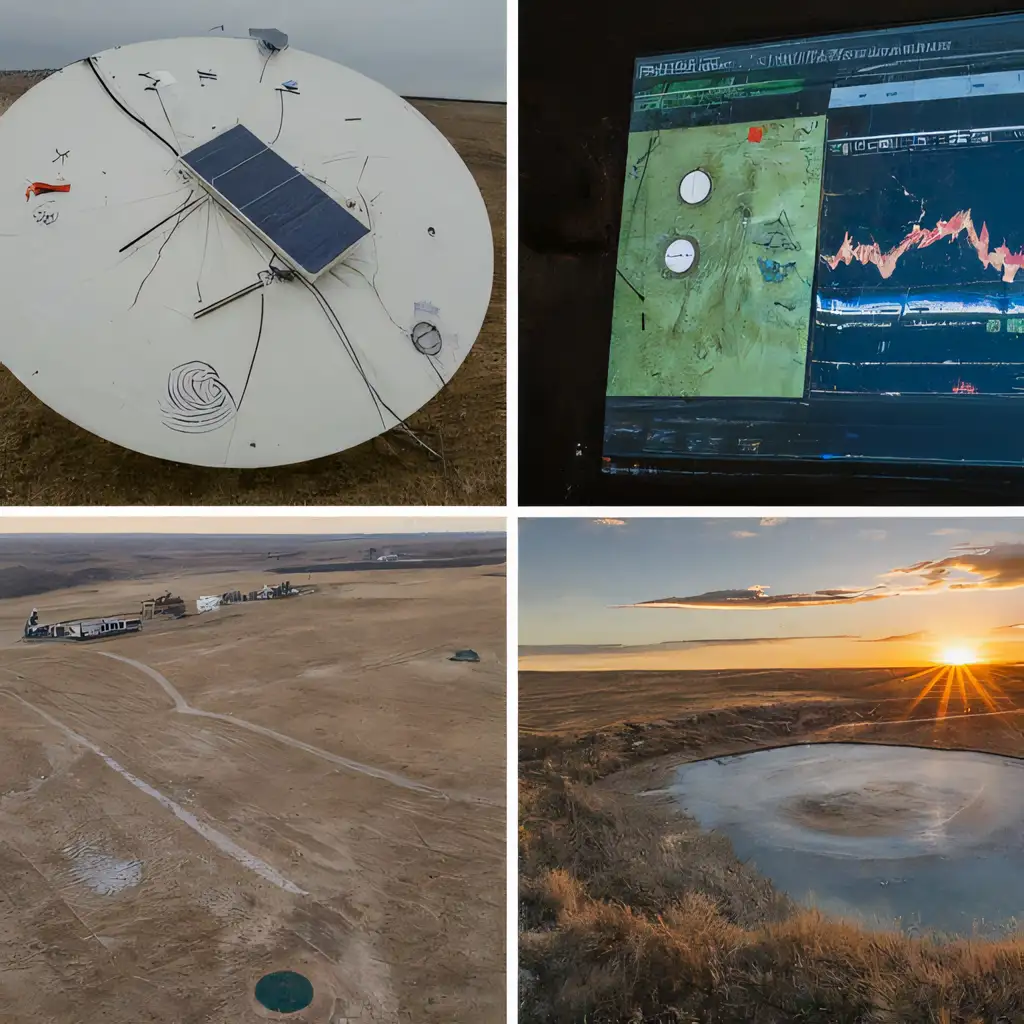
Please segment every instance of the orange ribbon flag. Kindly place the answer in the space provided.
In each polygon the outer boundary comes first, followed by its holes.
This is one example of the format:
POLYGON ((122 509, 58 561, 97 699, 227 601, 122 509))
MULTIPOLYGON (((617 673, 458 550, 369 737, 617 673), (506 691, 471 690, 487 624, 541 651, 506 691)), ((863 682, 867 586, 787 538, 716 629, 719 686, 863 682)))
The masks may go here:
POLYGON ((70 184, 55 185, 38 182, 32 182, 26 190, 26 201, 28 201, 31 195, 38 195, 42 193, 55 192, 69 192, 71 188, 70 184))

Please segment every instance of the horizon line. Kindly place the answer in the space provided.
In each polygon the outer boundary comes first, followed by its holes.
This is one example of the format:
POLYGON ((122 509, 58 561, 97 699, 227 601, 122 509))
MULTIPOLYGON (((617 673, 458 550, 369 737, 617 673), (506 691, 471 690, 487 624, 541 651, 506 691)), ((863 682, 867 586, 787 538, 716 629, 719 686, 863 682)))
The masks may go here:
MULTIPOLYGON (((507 99, 503 100, 484 99, 450 96, 438 96, 406 95, 395 92, 401 99, 410 100, 472 103, 502 105, 507 106, 507 99)), ((88 59, 87 57, 79 58, 60 68, 0 68, 0 74, 47 75, 55 74, 64 68, 88 59)), ((200 36, 194 37, 175 37, 178 38, 204 38, 200 36)), ((228 37, 242 39, 243 37, 228 37)))

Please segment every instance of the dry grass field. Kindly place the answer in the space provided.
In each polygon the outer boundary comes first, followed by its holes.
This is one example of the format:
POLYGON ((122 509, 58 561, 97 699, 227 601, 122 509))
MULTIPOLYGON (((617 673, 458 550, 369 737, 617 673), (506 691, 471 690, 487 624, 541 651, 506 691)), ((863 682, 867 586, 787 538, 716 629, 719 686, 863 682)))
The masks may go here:
POLYGON ((868 742, 977 750, 1024 757, 1024 670, 1014 665, 973 668, 993 704, 953 692, 945 707, 943 685, 922 695, 930 676, 899 670, 828 671, 520 673, 520 1020, 525 1024, 946 1024, 1009 1024, 1024 1019, 1024 940, 936 942, 892 932, 868 931, 798 907, 736 858, 726 838, 705 832, 666 801, 637 795, 665 784, 673 767, 685 761, 806 742, 868 742))
POLYGON ((505 583, 496 567, 310 573, 293 582, 317 588, 311 595, 195 613, 195 597, 279 582, 263 552, 230 555, 210 549, 190 569, 170 546, 126 578, 125 555, 107 550, 79 557, 76 565, 118 577, 0 602, 0 1019, 11 1024, 243 1022, 277 1017, 256 1003, 253 985, 269 970, 298 970, 314 984, 314 1002, 287 1018, 307 1024, 496 1024, 504 1019, 504 878, 505 583), (141 634, 87 643, 25 643, 18 638, 29 607, 38 605, 42 620, 129 612, 168 588, 185 598, 191 614, 182 620, 148 622, 141 634), (472 646, 482 656, 478 665, 449 662, 453 649, 472 646))
MULTIPOLYGON (((478 341, 450 384, 408 423, 445 457, 442 463, 394 431, 347 452, 308 463, 262 470, 219 470, 171 463, 128 451, 85 432, 42 404, 8 372, 0 366, 0 503, 23 505, 300 505, 304 504, 417 505, 503 505, 505 500, 505 379, 506 375, 505 206, 506 107, 502 104, 419 99, 410 101, 449 139, 474 175, 488 208, 495 247, 495 270, 491 304, 478 341)), ((0 113, 45 73, 0 73, 0 113)))

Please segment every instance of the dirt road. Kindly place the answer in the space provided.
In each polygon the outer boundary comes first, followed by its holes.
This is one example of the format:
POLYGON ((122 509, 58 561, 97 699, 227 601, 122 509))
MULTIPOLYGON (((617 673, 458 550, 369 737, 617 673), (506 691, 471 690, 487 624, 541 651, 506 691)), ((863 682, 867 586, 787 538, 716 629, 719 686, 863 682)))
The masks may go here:
MULTIPOLYGON (((26 601, 0 601, 0 606, 0 806, 0 1017, 6 1022, 242 1022, 272 1016, 252 996, 256 981, 271 970, 297 970, 313 982, 314 1002, 286 1019, 312 1023, 496 1022, 504 1020, 504 581, 482 568, 319 576, 313 596, 250 604, 173 622, 148 624, 142 635, 93 644, 14 644, 26 601), (479 665, 449 662, 450 651, 467 645, 481 653, 479 665)), ((46 596, 47 607, 78 614, 125 610, 147 587, 120 582, 46 596)), ((199 593, 219 593, 224 576, 185 577, 174 582, 191 607, 199 593)))

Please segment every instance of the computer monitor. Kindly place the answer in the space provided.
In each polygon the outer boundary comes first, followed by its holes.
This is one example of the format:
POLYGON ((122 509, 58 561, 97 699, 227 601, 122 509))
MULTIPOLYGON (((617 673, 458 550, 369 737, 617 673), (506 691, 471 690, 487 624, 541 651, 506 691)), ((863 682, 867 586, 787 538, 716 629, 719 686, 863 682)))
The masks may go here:
POLYGON ((757 462, 1011 466, 1024 461, 1024 15, 1014 15, 640 58, 635 65, 605 400, 604 469, 612 473, 665 472, 711 459, 753 467, 757 462))

